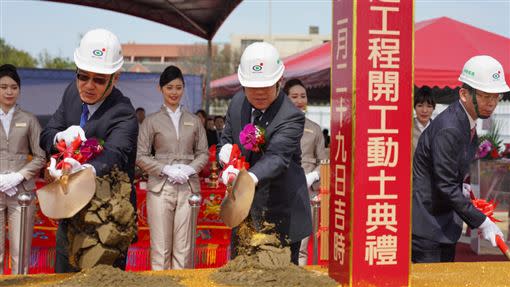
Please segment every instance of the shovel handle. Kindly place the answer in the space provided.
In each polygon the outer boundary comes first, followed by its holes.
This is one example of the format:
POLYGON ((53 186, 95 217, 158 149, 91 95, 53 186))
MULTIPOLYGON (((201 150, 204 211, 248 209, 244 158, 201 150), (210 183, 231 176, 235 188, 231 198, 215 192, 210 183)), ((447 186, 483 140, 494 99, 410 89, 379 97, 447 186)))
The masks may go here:
POLYGON ((509 248, 504 241, 499 235, 496 235, 496 242, 498 247, 501 251, 507 258, 509 261, 510 259, 510 250, 509 248))
POLYGON ((71 171, 71 164, 67 163, 68 162, 63 162, 62 171, 62 175, 60 178, 60 184, 63 190, 64 194, 67 194, 68 192, 68 181, 69 175, 71 171))

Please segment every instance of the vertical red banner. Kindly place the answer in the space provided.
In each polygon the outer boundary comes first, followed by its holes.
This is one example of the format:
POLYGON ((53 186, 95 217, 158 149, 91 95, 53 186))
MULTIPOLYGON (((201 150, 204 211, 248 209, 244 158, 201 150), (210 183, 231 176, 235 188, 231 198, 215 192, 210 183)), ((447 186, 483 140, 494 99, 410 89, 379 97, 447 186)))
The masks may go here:
POLYGON ((332 54, 331 79, 331 130, 330 161, 331 181, 330 185, 329 254, 329 272, 331 277, 342 283, 350 281, 351 268, 352 242, 350 234, 352 225, 352 206, 351 202, 352 192, 352 159, 353 139, 352 135, 353 121, 352 117, 353 97, 353 51, 354 47, 353 36, 353 1, 333 1, 332 54))
POLYGON ((413 89, 413 1, 401 0, 361 0, 357 1, 333 1, 333 19, 332 116, 331 174, 332 172, 330 211, 330 275, 343 284, 354 286, 409 286, 410 248, 411 154, 412 101, 413 89), (348 40, 346 62, 340 55, 343 48, 342 37, 348 40), (343 262, 335 259, 335 250, 343 250, 346 257, 343 262), (341 150, 345 147, 346 160, 334 150, 341 150), (345 26, 347 33, 343 37, 342 23, 349 23, 345 26), (340 182, 345 183, 346 191, 338 188, 340 182), (344 238, 345 247, 341 249, 342 245, 338 238, 344 238), (348 117, 344 118, 340 111, 345 111, 348 117), (346 171, 339 173, 339 166, 346 171))

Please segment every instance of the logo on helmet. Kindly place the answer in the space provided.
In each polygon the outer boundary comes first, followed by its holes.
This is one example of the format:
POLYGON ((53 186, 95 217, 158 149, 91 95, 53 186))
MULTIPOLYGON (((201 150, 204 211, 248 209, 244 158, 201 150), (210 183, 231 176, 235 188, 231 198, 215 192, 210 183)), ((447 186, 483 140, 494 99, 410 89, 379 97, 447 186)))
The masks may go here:
POLYGON ((465 68, 463 71, 463 73, 469 75, 469 76, 473 76, 475 75, 474 71, 472 71, 468 69, 465 68))
POLYGON ((100 57, 103 56, 104 53, 106 49, 103 48, 102 50, 97 49, 93 51, 94 56, 100 57))
POLYGON ((497 80, 501 77, 500 76, 501 71, 497 71, 499 72, 493 74, 492 77, 493 79, 497 80))
POLYGON ((258 64, 260 65, 256 65, 252 66, 252 70, 256 72, 260 72, 261 71, 263 67, 263 63, 258 64))

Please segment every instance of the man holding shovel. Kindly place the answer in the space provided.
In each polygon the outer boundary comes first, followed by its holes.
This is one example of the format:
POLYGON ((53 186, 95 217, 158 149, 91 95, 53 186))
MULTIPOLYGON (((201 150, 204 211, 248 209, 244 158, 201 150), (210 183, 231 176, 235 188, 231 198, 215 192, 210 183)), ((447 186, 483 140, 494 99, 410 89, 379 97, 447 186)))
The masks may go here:
MULTIPOLYGON (((60 105, 41 134, 40 146, 50 155, 54 152, 55 143, 64 140, 68 147, 77 136, 83 140, 94 137, 104 141, 104 151, 86 164, 91 169, 95 175, 100 177, 109 173, 115 167, 127 173, 132 183, 134 175, 138 130, 138 124, 132 104, 115 86, 119 78, 120 70, 123 64, 123 57, 120 42, 114 34, 104 29, 94 29, 85 34, 74 54, 74 60, 77 67, 75 82, 71 83, 65 91, 60 105)), ((75 271, 69 263, 68 253, 67 220, 62 220, 59 225, 57 233, 55 272, 59 273, 75 271)), ((84 167, 79 162, 70 158, 64 159, 71 167, 70 173, 81 171, 84 167)), ((55 168, 54 160, 48 169, 51 176, 58 179, 62 176, 62 171, 55 168)), ((125 267, 125 255, 113 265, 121 268, 125 267)), ((131 202, 136 206, 135 191, 132 187, 131 194, 131 202)))
MULTIPOLYGON (((228 199, 232 204, 222 206, 223 218, 227 225, 236 226, 250 210, 246 223, 259 232, 265 224, 275 224, 274 230, 283 246, 289 246, 291 251, 291 261, 297 265, 301 240, 311 234, 311 217, 310 204, 304 172, 301 166, 301 158, 300 141, 303 133, 305 117, 302 111, 298 110, 279 88, 284 70, 284 63, 280 60, 278 51, 270 44, 263 42, 256 42, 247 47, 243 53, 238 70, 238 78, 244 90, 233 97, 227 112, 225 126, 218 146, 220 163, 228 164, 233 143, 241 147, 241 154, 250 165, 248 173, 241 172, 238 178, 250 181, 247 185, 255 185, 254 194, 246 197, 242 191, 234 189, 236 200, 228 199), (245 134, 250 127, 264 132, 259 134, 264 143, 256 146, 243 145, 245 134)), ((229 174, 239 174, 239 169, 230 165, 223 173, 223 179, 226 183, 229 174)), ((234 227, 233 234, 233 256, 237 255, 238 236, 234 227)))

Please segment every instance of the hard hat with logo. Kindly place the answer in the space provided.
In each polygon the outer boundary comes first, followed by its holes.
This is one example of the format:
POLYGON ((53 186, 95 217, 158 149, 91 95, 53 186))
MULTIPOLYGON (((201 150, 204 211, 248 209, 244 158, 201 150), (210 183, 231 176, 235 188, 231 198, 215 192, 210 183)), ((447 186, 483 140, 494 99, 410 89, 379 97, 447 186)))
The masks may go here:
POLYGON ((77 67, 82 70, 102 74, 113 74, 121 68, 123 64, 123 58, 121 45, 117 37, 110 31, 103 29, 94 29, 86 33, 81 40, 80 45, 74 52, 74 60, 77 67))
POLYGON ((510 91, 510 89, 506 82, 502 65, 497 60, 490 56, 484 55, 479 55, 471 58, 466 62, 460 75, 459 80, 475 89, 488 93, 505 93, 510 91))
POLYGON ((238 69, 238 77, 240 82, 243 87, 250 87, 254 88, 263 87, 269 87, 274 85, 282 76, 285 69, 284 65, 279 56, 279 54, 275 47, 268 43, 264 42, 257 42, 248 46, 243 52, 238 69))

